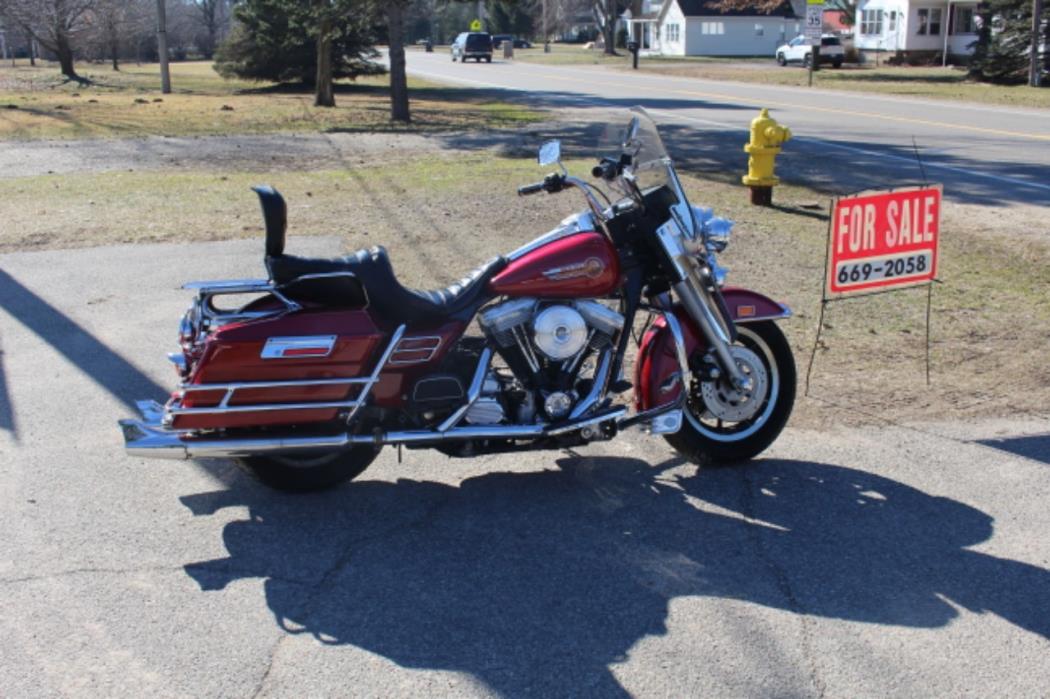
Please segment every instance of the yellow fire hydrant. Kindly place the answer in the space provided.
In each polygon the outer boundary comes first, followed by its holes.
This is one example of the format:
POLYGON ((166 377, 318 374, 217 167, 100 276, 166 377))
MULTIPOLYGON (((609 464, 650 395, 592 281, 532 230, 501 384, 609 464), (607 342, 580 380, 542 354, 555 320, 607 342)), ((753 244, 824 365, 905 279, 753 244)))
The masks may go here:
POLYGON ((775 157, 781 150, 781 145, 792 137, 790 129, 779 124, 769 116, 768 109, 763 108, 759 116, 752 120, 750 128, 750 142, 744 145, 744 151, 749 153, 748 174, 742 177, 742 183, 751 189, 751 201, 752 205, 767 206, 772 205, 772 187, 779 184, 779 179, 774 175, 775 157))

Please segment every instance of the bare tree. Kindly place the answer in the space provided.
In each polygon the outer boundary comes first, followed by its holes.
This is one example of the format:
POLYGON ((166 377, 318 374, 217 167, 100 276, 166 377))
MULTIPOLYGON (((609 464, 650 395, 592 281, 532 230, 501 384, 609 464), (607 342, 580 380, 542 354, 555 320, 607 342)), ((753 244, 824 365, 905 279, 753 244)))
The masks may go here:
POLYGON ((616 37, 616 26, 620 15, 625 8, 624 0, 595 0, 593 11, 604 41, 604 53, 608 55, 617 55, 615 43, 616 37))
POLYGON ((194 7, 197 11, 199 21, 205 32, 205 41, 201 42, 199 46, 204 57, 210 60, 219 41, 220 31, 223 20, 223 9, 224 0, 191 0, 194 7))
POLYGON ((91 17, 91 22, 96 34, 96 42, 100 44, 101 54, 109 54, 113 71, 119 71, 119 60, 121 45, 128 33, 134 14, 135 6, 135 0, 97 0, 97 5, 91 17))
POLYGON ((770 14, 778 9, 784 4, 784 0, 717 0, 710 5, 724 12, 735 10, 745 10, 752 9, 758 12, 766 14, 770 14))
POLYGON ((90 82, 77 74, 74 64, 74 46, 82 34, 90 29, 90 20, 99 0, 0 0, 0 10, 15 23, 19 25, 38 43, 57 57, 62 74, 69 79, 83 83, 90 82))

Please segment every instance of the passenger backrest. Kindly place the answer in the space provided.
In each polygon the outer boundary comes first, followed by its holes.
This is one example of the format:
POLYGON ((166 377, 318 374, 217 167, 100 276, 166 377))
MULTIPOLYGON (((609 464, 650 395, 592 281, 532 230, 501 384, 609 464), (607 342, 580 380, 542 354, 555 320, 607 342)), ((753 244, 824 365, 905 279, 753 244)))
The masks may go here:
POLYGON ((287 206, 282 196, 272 186, 256 186, 252 188, 259 197, 262 208, 266 230, 266 256, 271 257, 280 257, 284 252, 287 223, 287 206))

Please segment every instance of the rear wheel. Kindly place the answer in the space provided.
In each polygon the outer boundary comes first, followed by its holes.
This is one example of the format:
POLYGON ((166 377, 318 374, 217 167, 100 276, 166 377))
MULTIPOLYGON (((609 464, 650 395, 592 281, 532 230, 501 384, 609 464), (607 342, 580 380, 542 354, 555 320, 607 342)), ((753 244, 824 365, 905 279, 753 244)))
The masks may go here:
POLYGON ((683 423, 679 433, 666 436, 666 440, 684 457, 697 464, 733 464, 753 458, 768 447, 779 435, 792 411, 796 386, 796 370, 790 346, 780 329, 771 321, 738 326, 738 342, 730 349, 738 365, 753 382, 752 392, 737 392, 728 387, 725 381, 710 382, 691 381, 683 423))
POLYGON ((348 449, 332 452, 286 455, 273 455, 245 457, 237 460, 263 483, 272 488, 287 492, 306 492, 328 489, 355 478, 367 469, 379 452, 372 445, 358 445, 348 449))
POLYGON ((843 61, 840 59, 836 59, 832 61, 833 68, 838 69, 842 67, 843 61))
POLYGON ((812 62, 812 54, 806 54, 804 57, 803 61, 803 65, 805 68, 809 68, 812 62))

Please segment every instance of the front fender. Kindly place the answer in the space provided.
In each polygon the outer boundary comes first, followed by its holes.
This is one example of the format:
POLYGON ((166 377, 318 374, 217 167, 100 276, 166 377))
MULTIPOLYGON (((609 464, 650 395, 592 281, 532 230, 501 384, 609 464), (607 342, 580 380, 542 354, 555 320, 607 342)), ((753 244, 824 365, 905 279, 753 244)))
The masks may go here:
MULTIPOLYGON (((663 316, 658 316, 643 338, 635 364, 635 406, 637 411, 649 410, 678 400, 683 389, 673 336, 669 329, 663 316)), ((740 288, 724 288, 722 294, 735 323, 739 324, 791 317, 791 312, 789 308, 757 292, 740 288)), ((681 305, 675 304, 672 310, 681 327, 687 357, 691 357, 705 346, 705 341, 696 324, 681 305)))

